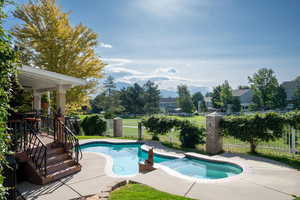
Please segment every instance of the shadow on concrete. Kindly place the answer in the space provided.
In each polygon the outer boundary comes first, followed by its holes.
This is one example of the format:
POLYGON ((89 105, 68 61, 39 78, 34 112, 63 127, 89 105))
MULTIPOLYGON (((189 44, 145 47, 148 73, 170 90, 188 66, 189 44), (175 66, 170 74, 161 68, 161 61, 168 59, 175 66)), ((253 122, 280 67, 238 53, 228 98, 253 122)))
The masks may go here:
MULTIPOLYGON (((40 196, 50 194, 54 192, 65 184, 64 183, 60 181, 55 181, 57 182, 50 183, 46 185, 37 185, 27 182, 23 182, 19 184, 18 183, 17 189, 22 196, 23 197, 26 199, 32 199, 32 200, 36 199, 40 196)), ((65 178, 68 179, 72 177, 70 177, 65 178)))

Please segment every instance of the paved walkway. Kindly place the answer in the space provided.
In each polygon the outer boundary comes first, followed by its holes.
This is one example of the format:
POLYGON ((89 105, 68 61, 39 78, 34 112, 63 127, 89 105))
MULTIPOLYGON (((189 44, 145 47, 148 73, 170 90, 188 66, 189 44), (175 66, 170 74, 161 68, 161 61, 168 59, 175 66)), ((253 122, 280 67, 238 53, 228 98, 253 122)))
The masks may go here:
POLYGON ((65 200, 78 198, 80 197, 99 193, 108 186, 115 185, 113 184, 120 181, 124 179, 119 178, 115 178, 105 175, 104 169, 106 162, 105 158, 99 155, 91 153, 83 153, 83 159, 79 162, 82 166, 82 170, 78 173, 65 178, 53 183, 43 186, 31 184, 27 182, 24 182, 18 185, 18 189, 21 193, 26 199, 35 200, 65 200))
MULTIPOLYGON (((223 154, 213 157, 220 159, 228 159, 239 162, 248 167, 247 173, 243 176, 229 181, 217 182, 196 182, 176 177, 171 175, 160 169, 154 171, 147 174, 140 174, 130 179, 150 186, 159 190, 196 199, 207 200, 217 200, 221 199, 236 200, 265 200, 269 199, 276 200, 290 200, 294 199, 292 195, 300 196, 300 171, 290 168, 286 166, 270 160, 247 155, 229 154, 223 154)), ((106 162, 105 158, 99 155, 91 153, 83 153, 83 158, 80 162, 82 165, 82 171, 74 175, 51 184, 44 186, 33 185, 27 182, 21 183, 18 187, 19 191, 28 199, 45 199, 49 200, 70 199, 79 198, 79 197, 98 193, 104 188, 122 180, 121 178, 110 177, 105 174, 104 169, 106 162)), ((170 153, 170 149, 166 148, 155 143, 147 143, 148 146, 154 145, 160 152, 166 152, 170 153)), ((80 143, 87 142, 93 140, 85 140, 80 143)), ((117 142, 121 140, 109 140, 117 142)), ((179 151, 173 154, 181 154, 179 151)), ((121 142, 125 142, 123 139, 121 142)))

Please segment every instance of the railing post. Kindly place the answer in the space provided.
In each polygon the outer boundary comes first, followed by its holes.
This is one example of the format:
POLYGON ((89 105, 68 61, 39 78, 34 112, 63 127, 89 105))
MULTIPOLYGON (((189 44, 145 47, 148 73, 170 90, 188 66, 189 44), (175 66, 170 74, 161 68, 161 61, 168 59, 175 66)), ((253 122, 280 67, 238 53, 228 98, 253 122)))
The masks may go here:
POLYGON ((56 141, 56 120, 54 116, 53 121, 53 128, 54 134, 53 132, 54 138, 55 143, 56 141))
POLYGON ((44 156, 44 171, 45 175, 44 173, 45 177, 47 174, 47 147, 45 147, 44 156))

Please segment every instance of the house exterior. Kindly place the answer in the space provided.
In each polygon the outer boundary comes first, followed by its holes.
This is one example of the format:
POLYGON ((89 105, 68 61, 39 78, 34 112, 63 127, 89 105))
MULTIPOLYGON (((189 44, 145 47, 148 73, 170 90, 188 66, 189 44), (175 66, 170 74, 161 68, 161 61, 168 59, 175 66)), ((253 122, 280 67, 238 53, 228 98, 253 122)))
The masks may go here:
POLYGON ((237 89, 232 91, 233 96, 238 98, 240 101, 241 105, 241 109, 244 111, 248 110, 251 103, 252 103, 253 91, 250 89, 237 89))
POLYGON ((171 97, 169 98, 160 98, 159 106, 161 111, 165 113, 176 112, 177 106, 176 98, 171 98, 171 97))

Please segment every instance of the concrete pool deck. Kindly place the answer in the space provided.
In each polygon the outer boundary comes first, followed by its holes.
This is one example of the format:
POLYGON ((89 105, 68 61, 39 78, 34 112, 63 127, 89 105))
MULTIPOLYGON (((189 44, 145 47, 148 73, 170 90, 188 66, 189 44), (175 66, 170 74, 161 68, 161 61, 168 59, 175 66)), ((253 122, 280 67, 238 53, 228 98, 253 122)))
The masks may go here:
MULTIPOLYGON (((217 200, 221 199, 236 200, 264 200, 268 199, 277 200, 291 200, 295 198, 292 195, 300 196, 300 172, 285 165, 274 161, 249 155, 224 153, 216 156, 211 156, 215 159, 225 159, 235 162, 241 163, 248 167, 247 174, 228 181, 212 182, 200 182, 188 180, 173 176, 160 169, 151 172, 146 174, 141 174, 126 179, 138 182, 152 187, 165 192, 202 200, 217 200)), ((27 182, 20 183, 17 188, 26 199, 45 199, 49 200, 68 199, 75 199, 84 196, 99 193, 107 187, 125 179, 125 178, 110 177, 105 172, 106 160, 103 156, 93 153, 89 153, 85 152, 81 161, 82 170, 78 173, 50 184, 43 186, 34 185, 27 182)), ((182 152, 169 149, 156 142, 145 143, 155 147, 157 151, 164 153, 170 153, 182 156, 182 152)), ((101 139, 97 140, 80 140, 81 144, 89 142, 99 141, 118 142, 136 142, 132 140, 101 139)))

